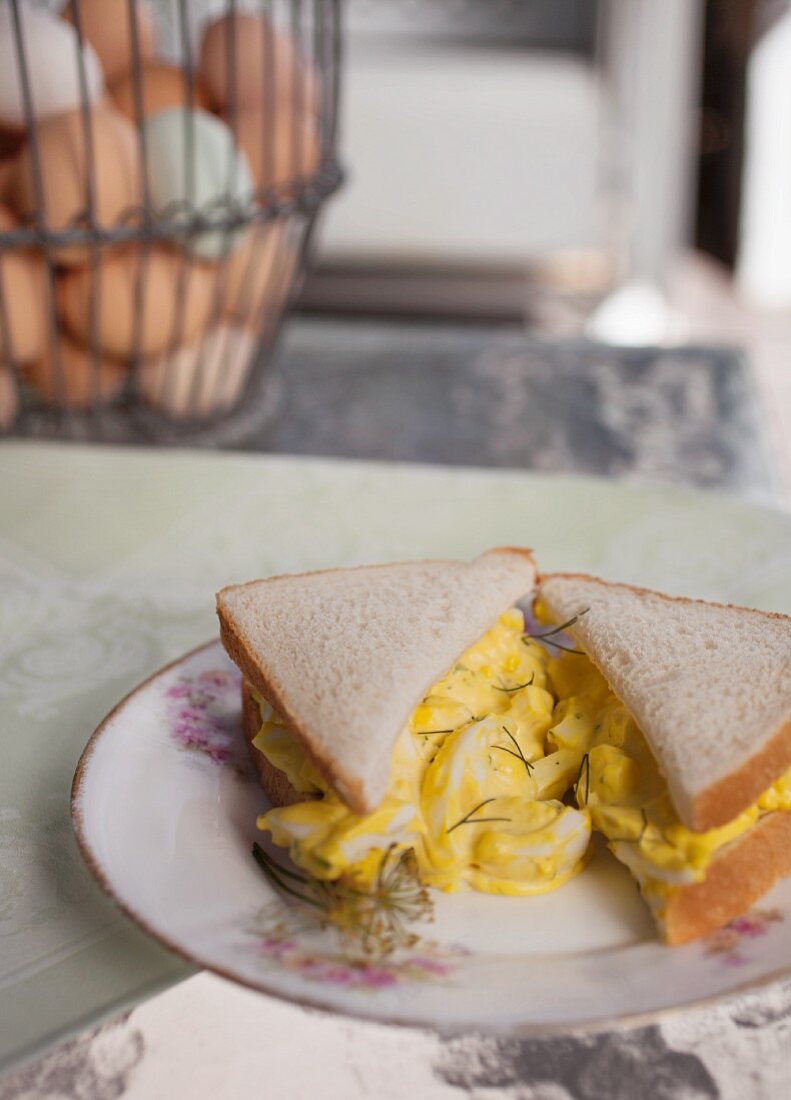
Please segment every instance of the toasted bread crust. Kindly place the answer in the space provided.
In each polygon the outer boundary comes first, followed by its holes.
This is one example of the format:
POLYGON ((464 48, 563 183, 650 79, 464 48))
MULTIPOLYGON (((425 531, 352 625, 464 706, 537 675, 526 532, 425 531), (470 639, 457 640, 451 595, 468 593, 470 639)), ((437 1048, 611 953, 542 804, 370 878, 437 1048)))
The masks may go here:
MULTIPOLYGON (((738 769, 723 777, 697 795, 693 801, 691 818, 687 823, 693 831, 704 832, 726 824, 747 808, 784 772, 791 766, 791 716, 789 716, 754 755, 738 769)), ((628 589, 638 595, 658 596, 669 602, 684 604, 700 604, 734 610, 749 610, 770 620, 790 620, 790 616, 781 613, 742 608, 738 605, 719 603, 686 597, 670 596, 647 588, 619 583, 618 587, 628 589)), ((544 576, 595 583, 606 589, 609 584, 600 578, 580 573, 554 573, 539 576, 537 582, 538 594, 544 576)))
POLYGON ((752 828, 720 852, 711 863, 703 882, 679 888, 670 898, 665 915, 665 938, 669 944, 683 944, 715 931, 744 913, 780 879, 791 874, 791 811, 778 811, 767 815, 752 828))
POLYGON ((791 717, 777 729, 777 730, 758 752, 739 770, 728 774, 701 793, 695 800, 693 808, 694 831, 706 831, 736 817, 741 811, 754 803, 761 794, 791 766, 791 717), (729 815, 723 820, 725 811, 729 815))
POLYGON ((247 649, 243 639, 238 637, 232 625, 219 613, 221 641, 227 653, 242 672, 244 679, 270 703, 287 724, 292 734, 302 750, 314 766, 327 780, 353 811, 360 813, 366 812, 367 807, 361 783, 352 777, 341 775, 332 759, 319 757, 290 714, 290 709, 274 685, 247 656, 247 649))
POLYGON ((252 742, 261 728, 261 718, 258 705, 253 697, 250 684, 243 680, 241 691, 242 699, 242 716, 244 733, 252 761, 256 769, 261 784, 273 807, 286 806, 312 798, 310 794, 296 791, 284 773, 270 763, 264 754, 253 746, 252 742))

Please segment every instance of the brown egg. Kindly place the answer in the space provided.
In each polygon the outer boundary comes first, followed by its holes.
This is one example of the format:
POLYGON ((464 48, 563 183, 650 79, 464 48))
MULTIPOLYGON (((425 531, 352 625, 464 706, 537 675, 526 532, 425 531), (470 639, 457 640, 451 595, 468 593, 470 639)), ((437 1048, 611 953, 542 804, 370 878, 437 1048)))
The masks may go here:
POLYGON ((257 345, 253 336, 244 329, 231 325, 221 325, 211 330, 199 343, 181 348, 174 354, 140 366, 138 376, 138 384, 141 395, 146 402, 177 419, 197 418, 227 410, 239 399, 247 379, 257 345))
MULTIPOLYGON (((140 90, 144 118, 170 107, 186 107, 190 104, 185 76, 180 68, 164 63, 152 62, 142 68, 140 76, 140 90)), ((137 120, 136 98, 137 92, 135 79, 131 75, 124 77, 110 88, 110 92, 119 110, 133 121, 137 120)), ((199 77, 195 75, 193 79, 191 106, 208 110, 210 106, 209 96, 199 77)))
POLYGON ((0 364, 0 430, 6 430, 12 426, 17 416, 19 405, 19 397, 16 381, 11 371, 0 364))
POLYGON ((103 256, 95 277, 91 265, 62 274, 59 280, 58 293, 59 314, 69 333, 84 343, 90 343, 91 325, 91 292, 96 293, 97 339, 103 354, 129 359, 137 353, 145 358, 167 351, 174 339, 179 343, 191 341, 208 321, 215 290, 215 270, 208 265, 192 262, 183 254, 159 246, 143 252, 134 246, 103 256), (142 286, 141 313, 137 316, 137 292, 138 272, 142 286))
MULTIPOLYGON (((31 249, 15 247, 8 249, 0 247, 0 291, 3 307, 0 311, 0 358, 12 363, 23 363, 37 358, 42 355, 48 331, 48 315, 49 293, 45 263, 41 255, 31 249), (4 332, 4 317, 7 318, 9 333, 4 332)), ((7 208, 0 207, 0 232, 11 230, 17 223, 7 208)))
POLYGON ((316 122, 312 117, 303 117, 295 128, 293 114, 289 108, 280 108, 273 118, 273 129, 271 138, 265 130, 265 123, 260 110, 246 110, 238 115, 235 126, 237 142, 246 155, 257 186, 282 188, 298 179, 310 176, 318 167, 321 153, 316 122))
POLYGON ((25 131, 20 129, 11 129, 6 127, 0 126, 0 159, 11 158, 15 157, 21 150, 25 142, 25 131))
POLYGON ((299 96, 301 111, 316 112, 318 105, 318 85, 311 66, 301 58, 293 40, 289 35, 275 29, 263 13, 236 12, 222 17, 207 26, 201 42, 199 70, 216 107, 224 111, 235 102, 236 108, 259 107, 268 100, 292 102, 299 96), (235 80, 229 83, 227 76, 229 49, 234 55, 235 80))
POLYGON ((25 143, 25 136, 24 131, 0 127, 0 200, 4 200, 9 190, 16 159, 25 143))
MULTIPOLYGON (((44 218, 48 227, 55 230, 64 229, 88 208, 86 182, 86 135, 81 111, 72 111, 47 119, 38 126, 37 138, 44 196, 44 218)), ((105 106, 96 106, 90 113, 90 135, 93 149, 92 166, 95 217, 99 226, 108 227, 116 223, 121 215, 140 202, 140 176, 137 140, 134 127, 122 114, 105 106)), ((20 214, 32 213, 37 205, 30 145, 18 159, 9 190, 9 200, 20 214)), ((66 264, 86 262, 88 246, 72 245, 57 249, 57 261, 66 264)))
POLYGON ((0 158, 0 201, 5 201, 10 190, 15 168, 15 158, 0 158))
MULTIPOLYGON (((78 7, 82 34, 94 48, 103 67, 106 83, 111 83, 132 69, 133 59, 130 10, 129 0, 80 0, 78 7)), ((142 0, 136 0, 134 5, 136 16, 139 59, 144 61, 153 55, 155 42, 154 22, 150 6, 142 0)), ((74 24, 71 0, 67 0, 61 11, 61 17, 74 24)))
POLYGON ((118 396, 129 372, 126 366, 115 361, 100 357, 96 363, 88 350, 66 336, 61 336, 58 340, 55 353, 49 343, 43 357, 24 369, 24 379, 38 394, 47 405, 77 410, 87 408, 95 404, 106 404, 118 396))
POLYGON ((237 322, 257 329, 276 316, 282 308, 290 288, 297 257, 297 250, 289 239, 286 224, 282 222, 274 222, 249 228, 238 248, 228 255, 226 262, 223 302, 226 315, 237 322))

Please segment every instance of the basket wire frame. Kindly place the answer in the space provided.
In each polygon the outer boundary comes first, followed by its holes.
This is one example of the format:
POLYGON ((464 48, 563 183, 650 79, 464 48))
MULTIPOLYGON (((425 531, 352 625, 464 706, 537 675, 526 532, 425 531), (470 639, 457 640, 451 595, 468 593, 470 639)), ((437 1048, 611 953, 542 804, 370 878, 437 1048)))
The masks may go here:
MULTIPOLYGON (((138 13, 145 0, 126 0, 139 199, 112 224, 104 224, 97 211, 97 175, 82 0, 68 0, 64 8, 74 28, 80 98, 78 109, 84 153, 83 208, 65 227, 49 224, 45 180, 27 48, 23 0, 9 0, 33 203, 29 214, 7 231, 0 227, 0 370, 11 372, 22 398, 14 423, 0 427, 15 434, 133 442, 193 441, 211 443, 240 440, 269 414, 273 396, 266 378, 284 309, 301 282, 317 214, 344 177, 336 154, 341 68, 341 0, 258 0, 257 4, 225 0, 208 15, 259 13, 263 60, 260 148, 261 175, 249 200, 234 198, 238 157, 227 157, 224 193, 215 207, 196 205, 195 121, 199 79, 195 44, 208 11, 199 0, 160 0, 155 10, 176 43, 174 61, 183 78, 183 129, 185 200, 157 210, 150 191, 150 158, 145 125, 144 57, 138 13), (32 252, 43 258, 48 377, 45 399, 27 381, 29 364, 18 359, 13 346, 11 308, 5 285, 4 258, 32 252), (122 249, 135 249, 132 338, 125 360, 129 368, 121 393, 108 402, 102 392, 102 369, 108 354, 102 346, 102 262, 122 249), (64 274, 60 257, 66 247, 79 248, 88 283, 85 351, 89 364, 88 390, 78 402, 70 399, 68 366, 63 355, 63 326, 58 310, 58 285, 64 274), (144 349, 146 279, 154 250, 166 249, 178 258, 167 347, 153 366, 144 349), (191 279, 205 276, 208 268, 212 282, 209 305, 198 335, 184 332, 191 279), (233 348, 228 313, 230 256, 240 233, 250 236, 242 274, 235 277, 234 327, 250 335, 233 348), (220 237, 220 260, 210 265, 192 255, 191 244, 207 230, 220 237), (283 98, 278 37, 288 35, 299 61, 291 65, 288 103, 283 98), (285 118, 289 128, 287 180, 278 173, 278 130, 285 118), (305 164, 304 119, 315 127, 317 148, 311 164, 305 164), (234 377, 243 381, 229 386, 228 357, 235 354, 234 377), (175 366, 180 355, 189 357, 190 371, 179 372, 175 366), (262 263, 269 267, 262 296, 258 275, 262 263)), ((238 24, 231 22, 232 32, 222 35, 226 89, 223 116, 239 149, 238 24)))

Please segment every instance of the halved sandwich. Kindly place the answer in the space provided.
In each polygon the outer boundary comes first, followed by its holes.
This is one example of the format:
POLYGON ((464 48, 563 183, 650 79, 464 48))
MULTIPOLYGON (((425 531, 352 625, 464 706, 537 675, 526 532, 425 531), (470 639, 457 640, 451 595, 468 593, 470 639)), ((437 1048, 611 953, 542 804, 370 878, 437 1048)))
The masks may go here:
POLYGON ((549 619, 560 621, 577 616, 570 633, 585 656, 566 655, 560 691, 574 693, 592 728, 584 739, 585 755, 576 801, 590 809, 593 828, 605 834, 611 851, 632 871, 668 943, 685 943, 719 927, 744 912, 791 869, 791 616, 680 598, 583 576, 557 575, 542 578, 540 599, 549 619))
POLYGON ((562 801, 580 766, 575 753, 544 751, 556 701, 549 687, 547 650, 525 638, 524 616, 513 606, 533 592, 537 575, 530 551, 503 547, 470 562, 429 561, 275 578, 222 590, 217 598, 222 637, 227 650, 244 674, 247 730, 265 789, 276 807, 258 822, 304 871, 319 879, 344 878, 364 887, 375 882, 384 850, 413 849, 423 883, 448 891, 465 886, 501 893, 526 894, 555 887, 582 868, 590 839, 589 813, 562 801))
POLYGON ((727 923, 791 869, 791 712, 791 618, 680 600, 584 578, 549 576, 540 585, 541 626, 523 613, 535 596, 536 572, 529 551, 507 548, 488 552, 472 562, 420 562, 272 578, 222 590, 217 601, 223 643, 244 674, 243 706, 246 735, 264 788, 274 806, 258 822, 305 872, 318 879, 374 885, 385 851, 412 850, 422 883, 445 890, 470 889, 525 896, 559 887, 582 869, 589 854, 592 827, 604 833, 612 850, 633 872, 668 942, 683 942, 727 923), (740 679, 756 686, 746 695, 729 687, 740 679))

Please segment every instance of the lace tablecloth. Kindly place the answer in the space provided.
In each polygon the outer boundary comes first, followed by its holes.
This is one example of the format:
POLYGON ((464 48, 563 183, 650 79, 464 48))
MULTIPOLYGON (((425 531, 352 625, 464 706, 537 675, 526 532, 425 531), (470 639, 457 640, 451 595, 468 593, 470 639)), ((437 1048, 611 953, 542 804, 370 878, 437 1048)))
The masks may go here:
MULTIPOLYGON (((711 1009, 676 1013, 654 1026, 587 1037, 521 1041, 442 1037, 333 1019, 250 994, 206 975, 195 976, 96 1029, 88 1026, 186 976, 188 970, 131 927, 102 899, 77 857, 68 824, 68 790, 73 767, 90 730, 117 698, 156 667, 215 632, 211 593, 229 579, 275 571, 438 551, 469 554, 508 533, 508 511, 518 499, 519 475, 207 454, 101 450, 8 442, 0 447, 0 738, 0 1057, 4 1065, 28 1063, 0 1079, 0 1097, 238 1095, 350 1097, 507 1095, 529 1098, 781 1096, 791 1089, 791 986, 711 1009), (76 1032, 77 1037, 42 1058, 42 1049, 76 1032), (440 515, 433 514, 428 499, 446 501, 440 515)), ((767 500, 773 491, 769 463, 758 442, 761 426, 739 358, 727 353, 629 353, 555 349, 505 337, 413 332, 384 346, 363 329, 354 344, 342 327, 310 324, 294 332, 277 369, 281 418, 254 446, 334 454, 576 469, 715 485, 767 500)), ((644 516, 645 553, 658 553, 649 518, 644 516)))

